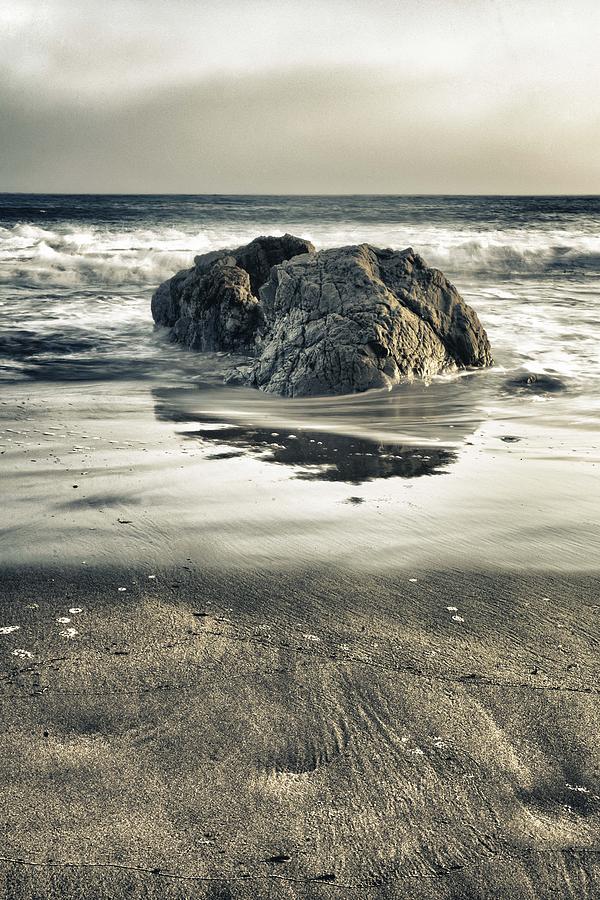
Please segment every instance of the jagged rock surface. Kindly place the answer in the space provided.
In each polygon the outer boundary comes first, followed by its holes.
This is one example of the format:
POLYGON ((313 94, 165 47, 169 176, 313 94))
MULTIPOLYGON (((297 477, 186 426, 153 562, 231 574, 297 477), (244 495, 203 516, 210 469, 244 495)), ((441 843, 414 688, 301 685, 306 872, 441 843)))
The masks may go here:
POLYGON ((492 362, 488 338, 478 318, 440 271, 427 267, 423 259, 410 248, 401 252, 378 249, 365 244, 306 255, 276 267, 260 293, 266 327, 255 362, 248 375, 248 382, 267 391, 293 396, 350 392, 391 385, 403 377, 428 376, 456 368, 488 365, 492 362))
POLYGON ((290 396, 347 393, 391 385, 404 377, 426 377, 457 368, 488 366, 492 361, 489 340, 477 316, 439 270, 429 268, 420 256, 410 248, 401 252, 376 248, 366 244, 316 252, 309 242, 287 235, 282 238, 261 238, 235 251, 221 251, 196 258, 194 269, 178 274, 155 292, 152 309, 156 322, 171 326, 173 338, 195 349, 248 351, 255 354, 252 363, 233 374, 232 379, 275 393, 290 396))
POLYGON ((256 337, 264 320, 258 297, 259 288, 268 278, 272 267, 300 253, 314 252, 314 246, 308 241, 287 234, 282 237, 260 237, 238 249, 216 251, 195 257, 194 266, 178 273, 159 287, 152 297, 152 313, 156 324, 170 327, 172 339, 196 350, 254 351, 256 337))

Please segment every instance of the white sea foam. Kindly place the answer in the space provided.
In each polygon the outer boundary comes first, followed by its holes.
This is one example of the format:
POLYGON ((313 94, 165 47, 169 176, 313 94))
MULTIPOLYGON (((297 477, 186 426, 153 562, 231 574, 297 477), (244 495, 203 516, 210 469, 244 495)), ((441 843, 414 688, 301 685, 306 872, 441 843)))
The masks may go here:
POLYGON ((202 249, 202 242, 178 232, 168 231, 160 233, 143 230, 129 233, 96 228, 50 231, 39 226, 17 225, 10 229, 0 229, 0 279, 4 282, 55 286, 155 284, 179 269, 191 263, 194 253, 202 249))
POLYGON ((351 244, 362 241, 398 249, 411 245, 423 255, 429 263, 445 270, 454 278, 471 273, 508 274, 541 274, 549 270, 600 269, 600 235, 557 229, 516 229, 477 231, 471 228, 451 229, 439 226, 420 227, 351 222, 344 226, 299 222, 282 226, 258 222, 242 229, 226 225, 196 231, 170 227, 123 230, 63 223, 53 228, 21 223, 8 228, 0 226, 0 281, 63 286, 93 285, 155 285, 179 269, 191 265, 195 254, 222 247, 234 247, 249 241, 259 233, 281 234, 287 230, 308 237, 319 248, 351 244))

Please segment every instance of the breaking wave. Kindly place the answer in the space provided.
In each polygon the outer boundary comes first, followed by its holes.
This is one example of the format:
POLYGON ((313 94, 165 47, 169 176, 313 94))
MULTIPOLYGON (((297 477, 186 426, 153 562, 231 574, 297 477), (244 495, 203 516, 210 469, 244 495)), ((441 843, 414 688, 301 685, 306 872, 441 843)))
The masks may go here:
POLYGON ((283 233, 287 230, 311 239, 318 248, 344 245, 363 241, 399 249, 411 245, 431 264, 439 267, 456 280, 463 275, 523 276, 559 273, 600 273, 600 234, 556 229, 490 230, 461 229, 349 222, 346 226, 300 222, 279 227, 270 223, 257 221, 241 228, 222 223, 200 230, 185 230, 173 227, 119 229, 101 226, 62 223, 56 227, 22 223, 0 228, 0 282, 41 286, 120 285, 155 285, 178 270, 191 265, 195 254, 222 247, 241 245, 261 233, 283 233))

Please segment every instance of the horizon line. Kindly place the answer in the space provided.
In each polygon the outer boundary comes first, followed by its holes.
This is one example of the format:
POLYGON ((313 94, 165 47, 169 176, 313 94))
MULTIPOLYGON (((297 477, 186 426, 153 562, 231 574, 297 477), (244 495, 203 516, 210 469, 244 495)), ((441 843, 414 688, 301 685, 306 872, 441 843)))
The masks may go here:
POLYGON ((454 198, 469 197, 496 198, 557 198, 562 197, 585 198, 600 198, 600 193, 528 193, 524 192, 510 193, 463 192, 457 193, 430 192, 400 193, 377 192, 373 193, 352 192, 334 193, 268 193, 254 192, 250 193, 220 192, 123 192, 104 191, 94 192, 68 191, 19 191, 1 190, 0 196, 75 196, 84 197, 233 197, 252 198, 261 197, 284 198, 366 197, 406 198, 413 197, 450 197, 454 198))

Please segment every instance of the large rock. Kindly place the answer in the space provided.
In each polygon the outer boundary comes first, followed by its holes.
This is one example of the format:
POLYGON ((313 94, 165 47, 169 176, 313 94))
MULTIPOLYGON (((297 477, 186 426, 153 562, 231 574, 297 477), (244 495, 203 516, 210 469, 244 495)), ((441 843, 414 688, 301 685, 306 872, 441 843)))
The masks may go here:
POLYGON ((428 376, 452 369, 491 364, 491 353, 487 337, 476 315, 440 271, 428 268, 420 256, 409 249, 399 252, 364 245, 324 251, 290 261, 275 268, 260 294, 267 329, 259 347, 259 354, 248 377, 249 382, 265 390, 292 396, 312 394, 344 393, 391 385, 403 377, 428 376))
POLYGON ((410 248, 404 251, 382 250, 366 244, 316 252, 309 242, 287 235, 282 238, 260 238, 243 248, 199 256, 192 271, 180 273, 159 288, 152 301, 155 321, 171 326, 174 338, 197 349, 250 351, 255 357, 248 366, 238 372, 237 379, 267 391, 291 396, 345 393, 392 385, 402 378, 425 377, 460 368, 488 366, 492 361, 488 338, 478 318, 440 271, 431 268, 410 248))
POLYGON ((194 266, 178 273, 159 287, 152 297, 152 313, 156 323, 171 328, 172 339, 196 350, 254 351, 256 336, 263 321, 258 295, 260 286, 267 281, 272 267, 300 253, 314 252, 314 246, 308 241, 287 234, 282 237, 259 237, 249 244, 234 250, 220 250, 195 257, 194 266))

